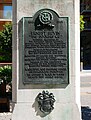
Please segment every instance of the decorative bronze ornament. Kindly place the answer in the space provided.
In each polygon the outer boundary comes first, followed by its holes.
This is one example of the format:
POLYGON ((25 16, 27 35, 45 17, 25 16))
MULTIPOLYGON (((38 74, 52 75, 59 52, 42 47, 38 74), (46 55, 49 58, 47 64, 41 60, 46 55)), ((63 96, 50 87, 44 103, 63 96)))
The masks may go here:
POLYGON ((52 30, 54 28, 53 19, 53 14, 48 10, 43 10, 42 13, 41 11, 35 21, 35 29, 38 30, 52 30))
POLYGON ((39 16, 39 19, 42 24, 50 24, 53 19, 53 17, 52 13, 47 10, 45 10, 41 12, 39 16))
POLYGON ((48 91, 43 91, 43 92, 38 94, 37 99, 40 111, 44 113, 44 114, 48 114, 55 108, 53 106, 55 101, 53 93, 49 93, 48 91))

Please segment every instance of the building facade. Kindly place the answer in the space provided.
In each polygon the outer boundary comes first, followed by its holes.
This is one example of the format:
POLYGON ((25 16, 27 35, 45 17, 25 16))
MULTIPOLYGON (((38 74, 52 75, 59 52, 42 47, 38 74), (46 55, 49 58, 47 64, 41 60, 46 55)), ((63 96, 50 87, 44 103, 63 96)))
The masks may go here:
POLYGON ((82 16, 83 14, 85 23, 84 26, 85 24, 84 29, 81 33, 81 61, 83 64, 83 69, 86 70, 90 70, 91 68, 91 0, 81 0, 80 3, 81 1, 80 6, 80 11, 82 16))
POLYGON ((4 29, 3 28, 3 25, 7 23, 12 21, 12 0, 0 0, 0 30, 4 29))

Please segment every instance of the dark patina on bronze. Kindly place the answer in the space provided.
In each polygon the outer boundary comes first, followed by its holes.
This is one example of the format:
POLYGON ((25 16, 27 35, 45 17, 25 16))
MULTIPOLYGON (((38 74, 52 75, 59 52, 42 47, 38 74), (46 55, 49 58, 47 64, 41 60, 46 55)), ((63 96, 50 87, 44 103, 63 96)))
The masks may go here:
POLYGON ((36 14, 32 17, 23 17, 19 23, 19 36, 20 48, 19 46, 20 52, 20 68, 22 68, 23 69, 19 72, 23 75, 19 77, 22 78, 24 84, 36 84, 49 85, 53 85, 68 84, 69 82, 69 46, 68 27, 68 17, 59 17, 57 13, 54 11, 50 9, 42 9, 35 13, 36 14))
POLYGON ((45 113, 43 114, 47 114, 51 113, 54 108, 54 103, 55 101, 53 93, 49 93, 48 91, 43 91, 43 92, 38 94, 37 98, 38 106, 41 112, 45 113))

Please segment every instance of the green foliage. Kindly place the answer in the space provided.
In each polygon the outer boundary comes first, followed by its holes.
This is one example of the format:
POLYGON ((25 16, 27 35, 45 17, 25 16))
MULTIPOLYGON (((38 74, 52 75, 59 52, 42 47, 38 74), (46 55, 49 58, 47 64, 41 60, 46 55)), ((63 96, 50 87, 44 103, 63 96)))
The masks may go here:
POLYGON ((1 67, 0 68, 0 81, 2 81, 6 83, 6 84, 10 84, 12 80, 12 67, 8 65, 7 66, 1 67))
POLYGON ((12 60, 12 24, 9 23, 4 25, 4 30, 0 31, 0 62, 11 62, 12 60))
POLYGON ((85 23, 83 19, 83 15, 81 15, 80 18, 80 31, 84 30, 84 23, 85 23))

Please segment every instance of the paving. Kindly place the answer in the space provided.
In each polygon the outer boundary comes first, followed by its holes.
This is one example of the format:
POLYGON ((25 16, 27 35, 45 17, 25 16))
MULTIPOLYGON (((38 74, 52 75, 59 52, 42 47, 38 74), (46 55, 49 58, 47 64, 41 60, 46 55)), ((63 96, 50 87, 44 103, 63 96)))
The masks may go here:
POLYGON ((85 71, 81 72, 80 78, 81 80, 81 89, 80 87, 81 91, 81 105, 83 106, 87 106, 91 107, 91 71, 85 71))
POLYGON ((11 120, 12 116, 12 113, 8 112, 9 113, 0 113, 0 120, 11 120))
POLYGON ((91 120, 91 71, 87 70, 88 71, 83 71, 80 73, 81 85, 81 89, 80 87, 81 91, 81 104, 82 108, 81 106, 82 116, 82 120, 91 120))

